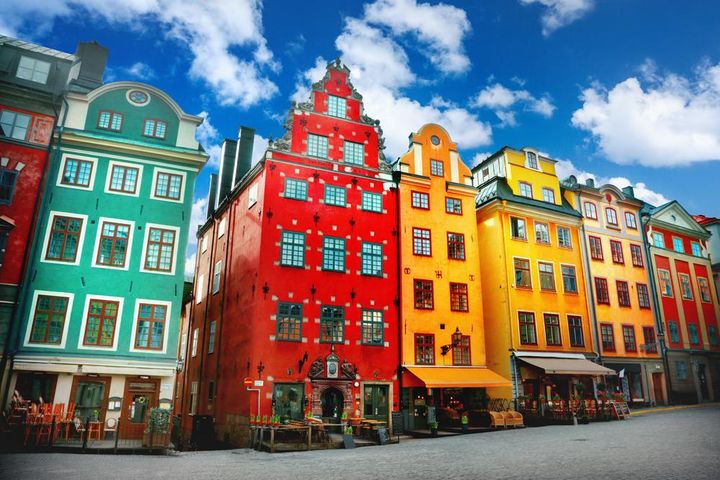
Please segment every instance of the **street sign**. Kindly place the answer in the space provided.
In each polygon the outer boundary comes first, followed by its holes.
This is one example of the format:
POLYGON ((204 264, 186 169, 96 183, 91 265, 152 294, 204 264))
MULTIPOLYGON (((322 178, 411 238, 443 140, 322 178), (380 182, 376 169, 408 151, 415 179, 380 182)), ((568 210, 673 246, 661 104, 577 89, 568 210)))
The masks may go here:
POLYGON ((248 387, 253 386, 254 382, 255 381, 251 378, 247 377, 244 380, 244 385, 248 387))
POLYGON ((264 385, 264 381, 262 380, 255 380, 254 382, 254 386, 257 387, 262 387, 264 385))

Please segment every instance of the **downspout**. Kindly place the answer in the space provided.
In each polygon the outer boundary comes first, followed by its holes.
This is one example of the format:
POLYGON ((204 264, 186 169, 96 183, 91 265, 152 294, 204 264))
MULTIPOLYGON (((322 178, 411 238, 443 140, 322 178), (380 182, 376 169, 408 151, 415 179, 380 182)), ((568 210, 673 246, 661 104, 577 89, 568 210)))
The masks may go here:
MULTIPOLYGON (((403 333, 402 286, 402 276, 401 236, 401 224, 400 217, 401 213, 400 188, 401 173, 400 171, 395 184, 396 208, 395 222, 396 224, 396 255, 397 265, 396 269, 397 283, 396 287, 397 297, 396 312, 397 310, 397 324, 398 334, 397 338, 399 343, 397 350, 398 354, 398 361, 397 374, 398 380, 399 410, 402 415, 403 385, 403 353, 404 337, 403 333)), ((408 417, 410 414, 408 407, 408 417)))
MULTIPOLYGON (((511 374, 513 386, 513 399, 517 398, 520 393, 520 387, 518 384, 518 371, 516 358, 514 354, 514 350, 512 338, 513 322, 513 318, 510 306, 510 297, 508 287, 510 280, 506 256, 505 253, 505 248, 502 248, 501 253, 502 261, 504 268, 506 284, 505 305, 507 314, 506 316, 508 323, 508 345, 510 345, 509 351, 511 352, 510 358, 511 368, 511 374)), ((500 215, 501 236, 503 247, 505 244, 505 224, 501 213, 500 215)), ((502 208, 506 205, 506 200, 500 200, 502 208)), ((503 210, 499 210, 499 213, 505 212, 503 208, 503 210)))
MULTIPOLYGON (((589 308, 592 326, 591 331, 593 337, 592 341, 595 355, 598 362, 602 365, 602 350, 600 346, 600 337, 598 327, 598 322, 594 290, 594 286, 591 273, 591 263, 586 243, 587 237, 584 222, 581 218, 580 233, 581 231, 580 245, 585 273, 586 290, 587 294, 586 298, 589 304, 589 308)), ((582 204, 580 195, 577 195, 576 198, 578 211, 582 212, 581 206, 582 204)))
POLYGON ((52 157, 51 153, 60 142, 68 113, 69 105, 63 94, 61 100, 65 106, 62 121, 58 122, 59 114, 53 101, 52 107, 55 114, 51 138, 46 150, 44 167, 38 188, 38 192, 33 209, 32 217, 25 244, 31 247, 26 249, 20 269, 21 275, 17 288, 17 293, 11 314, 5 341, 5 347, 0 364, 0 378, 5 383, 0 400, 0 407, 4 408, 9 393, 11 373, 14 365, 14 355, 17 351, 17 345, 18 339, 13 340, 13 333, 18 334, 20 329, 14 332, 13 326, 21 320, 15 317, 19 314, 19 304, 26 304, 28 291, 24 290, 25 282, 29 275, 31 252, 37 249, 37 243, 34 239, 35 230, 39 222, 38 216, 47 182, 48 173, 52 157), (10 364, 8 371, 8 378, 3 378, 9 358, 10 364), (58 132, 58 138, 54 143, 56 128, 58 132), (19 301, 22 293, 23 302, 19 301), (10 352, 12 347, 12 359, 10 352))
POLYGON ((654 309, 654 314, 657 331, 657 338, 660 345, 660 352, 663 360, 664 374, 668 397, 668 404, 673 405, 673 393, 670 375, 669 362, 667 356, 668 349, 665 342, 665 332, 662 320, 657 288, 654 279, 656 278, 651 255, 650 246, 647 240, 647 233, 644 227, 649 226, 647 222, 649 218, 647 214, 642 214, 640 217, 643 239, 643 246, 646 254, 646 258, 648 277, 654 309))

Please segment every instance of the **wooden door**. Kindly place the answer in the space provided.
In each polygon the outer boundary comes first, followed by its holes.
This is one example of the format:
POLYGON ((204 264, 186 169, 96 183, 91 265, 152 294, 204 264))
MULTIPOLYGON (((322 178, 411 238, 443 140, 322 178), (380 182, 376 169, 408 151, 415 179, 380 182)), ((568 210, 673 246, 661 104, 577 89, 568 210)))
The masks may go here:
POLYGON ((365 418, 388 422, 388 395, 389 389, 388 385, 364 385, 364 411, 363 415, 365 418))
POLYGON ((655 401, 657 405, 666 405, 665 399, 663 394, 662 379, 662 373, 653 373, 652 378, 655 401))
POLYGON ((159 389, 158 380, 152 379, 128 378, 126 382, 122 413, 120 423, 120 435, 122 439, 142 439, 144 431, 147 427, 148 416, 150 409, 158 407, 158 391, 159 389))

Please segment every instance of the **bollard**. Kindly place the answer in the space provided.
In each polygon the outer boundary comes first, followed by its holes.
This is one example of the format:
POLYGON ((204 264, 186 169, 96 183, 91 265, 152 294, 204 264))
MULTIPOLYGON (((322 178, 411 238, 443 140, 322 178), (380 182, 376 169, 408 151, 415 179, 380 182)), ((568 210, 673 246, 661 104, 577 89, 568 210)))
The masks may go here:
POLYGON ((577 414, 574 411, 573 413, 573 424, 574 426, 578 426, 577 414))

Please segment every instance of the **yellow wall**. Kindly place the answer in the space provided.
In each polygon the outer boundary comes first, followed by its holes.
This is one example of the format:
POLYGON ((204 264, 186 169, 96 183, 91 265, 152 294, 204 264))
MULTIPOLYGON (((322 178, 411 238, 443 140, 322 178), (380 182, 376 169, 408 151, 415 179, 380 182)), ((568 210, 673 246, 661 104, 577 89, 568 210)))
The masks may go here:
POLYGON ((429 123, 412 136, 410 149, 400 160, 401 177, 399 182, 401 257, 402 364, 415 365, 414 333, 435 334, 435 365, 452 365, 452 351, 444 357, 440 354, 440 346, 450 344, 452 335, 458 327, 463 335, 471 335, 471 365, 485 365, 485 344, 475 209, 475 190, 470 183, 470 171, 458 156, 456 146, 442 127, 429 123), (413 279, 433 280, 434 310, 415 309, 413 279), (469 312, 450 311, 450 282, 468 284, 469 312), (431 229, 432 257, 413 255, 413 227, 431 229), (465 234, 465 261, 448 259, 447 232, 465 234), (411 191, 429 193, 429 210, 413 208, 411 202, 411 191), (462 203, 462 215, 448 214, 445 210, 446 196, 460 199, 462 203), (443 161, 443 177, 430 175, 430 159, 443 161), (431 142, 434 135, 440 141, 437 146, 431 142))
POLYGON ((520 182, 529 183, 532 187, 533 199, 543 201, 543 188, 547 188, 553 190, 556 205, 561 205, 562 200, 560 187, 555 168, 555 161, 539 156, 535 150, 529 150, 537 155, 539 171, 530 168, 526 168, 526 155, 525 151, 518 151, 510 149, 506 149, 504 153, 507 164, 507 178, 508 184, 513 191, 515 195, 519 195, 520 188, 519 186, 520 182))

